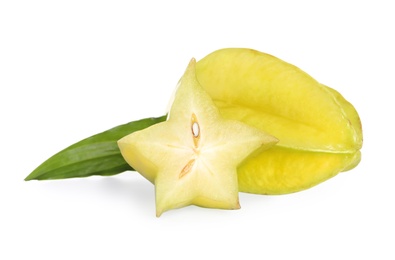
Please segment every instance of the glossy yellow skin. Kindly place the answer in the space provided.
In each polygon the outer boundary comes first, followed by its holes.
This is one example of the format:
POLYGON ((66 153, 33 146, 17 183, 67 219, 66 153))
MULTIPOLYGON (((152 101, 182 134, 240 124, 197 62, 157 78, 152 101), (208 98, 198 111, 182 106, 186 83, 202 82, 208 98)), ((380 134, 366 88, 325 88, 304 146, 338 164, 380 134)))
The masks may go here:
POLYGON ((202 86, 211 96, 225 118, 236 119, 267 132, 279 139, 278 145, 246 161, 238 168, 239 191, 263 194, 283 194, 303 190, 313 186, 341 172, 355 167, 360 161, 360 150, 362 146, 362 130, 360 120, 355 108, 336 91, 321 84, 300 69, 273 56, 250 49, 233 48, 219 50, 210 54, 198 62, 196 71, 198 80, 202 86))

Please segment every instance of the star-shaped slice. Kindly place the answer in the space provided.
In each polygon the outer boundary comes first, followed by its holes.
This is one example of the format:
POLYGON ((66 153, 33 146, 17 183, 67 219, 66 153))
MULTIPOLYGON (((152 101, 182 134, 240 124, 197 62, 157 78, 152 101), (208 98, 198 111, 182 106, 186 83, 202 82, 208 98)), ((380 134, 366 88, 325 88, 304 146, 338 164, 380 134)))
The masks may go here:
POLYGON ((196 78, 195 71, 196 60, 192 59, 179 83, 169 114, 167 121, 152 126, 143 130, 132 133, 118 141, 121 152, 126 161, 136 170, 155 185, 156 213, 158 217, 165 211, 190 205, 195 205, 203 207, 225 209, 240 209, 238 194, 237 169, 238 165, 255 150, 267 148, 276 143, 277 139, 259 130, 238 121, 223 119, 210 97, 202 88, 196 78))

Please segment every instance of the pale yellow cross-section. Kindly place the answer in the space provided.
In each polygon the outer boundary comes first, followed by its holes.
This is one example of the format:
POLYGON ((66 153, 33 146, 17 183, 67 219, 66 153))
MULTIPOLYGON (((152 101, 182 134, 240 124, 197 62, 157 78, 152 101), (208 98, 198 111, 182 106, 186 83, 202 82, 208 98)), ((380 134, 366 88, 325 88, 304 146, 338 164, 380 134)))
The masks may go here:
POLYGON ((239 205, 237 175, 237 166, 254 151, 260 148, 266 148, 276 143, 277 139, 255 128, 246 125, 238 121, 227 120, 223 119, 210 97, 201 87, 195 76, 195 67, 196 61, 192 59, 184 75, 181 79, 170 110, 168 120, 122 138, 118 143, 123 156, 128 163, 145 177, 155 184, 156 208, 157 217, 165 211, 190 205, 212 208, 229 209, 239 209, 239 205))

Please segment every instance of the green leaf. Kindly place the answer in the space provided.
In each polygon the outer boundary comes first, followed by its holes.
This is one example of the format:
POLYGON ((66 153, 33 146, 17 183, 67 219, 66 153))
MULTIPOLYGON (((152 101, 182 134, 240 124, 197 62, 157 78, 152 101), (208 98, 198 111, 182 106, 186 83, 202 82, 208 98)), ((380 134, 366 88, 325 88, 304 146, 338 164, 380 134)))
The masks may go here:
POLYGON ((118 174, 127 170, 133 170, 126 162, 122 156, 116 142, 123 137, 131 133, 148 127, 155 124, 166 120, 166 116, 155 118, 149 118, 143 119, 118 126, 80 141, 64 149, 51 157, 39 166, 30 174, 25 179, 26 181, 31 180, 38 180, 61 179, 79 177, 86 177, 94 175, 100 175, 105 176, 118 174))

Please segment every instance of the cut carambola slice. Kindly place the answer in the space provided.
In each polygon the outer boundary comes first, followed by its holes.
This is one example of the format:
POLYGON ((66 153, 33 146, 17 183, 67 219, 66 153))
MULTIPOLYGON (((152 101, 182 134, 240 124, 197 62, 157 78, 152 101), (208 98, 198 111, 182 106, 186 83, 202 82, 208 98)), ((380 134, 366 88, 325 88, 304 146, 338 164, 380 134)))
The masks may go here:
POLYGON ((175 94, 175 98, 170 110, 168 120, 128 135, 118 141, 122 155, 129 164, 151 182, 155 184, 156 204, 157 217, 165 211, 190 205, 194 205, 211 208, 234 209, 239 208, 237 166, 254 151, 266 149, 276 143, 277 139, 255 128, 235 120, 223 119, 210 97, 198 83, 195 72, 196 61, 192 59, 183 77, 175 94))

